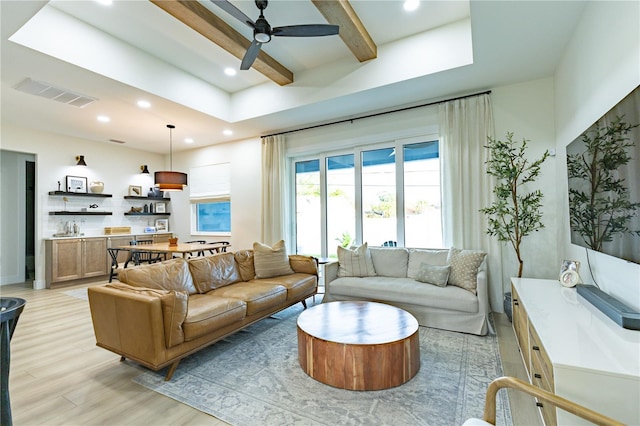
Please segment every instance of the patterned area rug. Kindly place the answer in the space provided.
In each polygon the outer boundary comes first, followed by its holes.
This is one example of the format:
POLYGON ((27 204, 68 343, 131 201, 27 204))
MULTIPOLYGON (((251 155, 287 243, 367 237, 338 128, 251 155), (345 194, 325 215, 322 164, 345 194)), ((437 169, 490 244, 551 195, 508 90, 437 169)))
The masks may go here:
MULTIPOLYGON (((297 355, 296 320, 303 307, 298 304, 258 323, 183 360, 170 382, 163 381, 166 370, 155 372, 147 370, 133 381, 236 426, 253 425, 459 425, 471 417, 482 418, 486 388, 490 381, 503 374, 496 336, 476 336, 420 327, 421 368, 416 376, 405 384, 392 389, 377 391, 351 391, 334 388, 316 381, 305 374, 299 366, 297 355)), ((499 392, 497 424, 508 425, 512 423, 506 392, 499 392)))

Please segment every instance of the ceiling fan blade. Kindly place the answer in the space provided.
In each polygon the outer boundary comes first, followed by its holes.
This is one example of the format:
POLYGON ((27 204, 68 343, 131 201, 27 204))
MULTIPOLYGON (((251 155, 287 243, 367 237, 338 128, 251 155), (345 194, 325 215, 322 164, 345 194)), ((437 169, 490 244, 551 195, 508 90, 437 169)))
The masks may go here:
POLYGON ((242 70, 248 70, 252 65, 259 53, 262 44, 254 39, 252 43, 246 52, 242 60, 240 68, 242 70))
POLYGON ((272 35, 277 36, 300 37, 311 37, 335 35, 339 33, 339 26, 335 25, 319 24, 309 24, 307 25, 297 25, 278 27, 272 28, 272 35))
POLYGON ((226 0, 210 0, 211 2, 219 7, 240 21, 244 23, 251 28, 255 28, 255 22, 232 4, 226 0))

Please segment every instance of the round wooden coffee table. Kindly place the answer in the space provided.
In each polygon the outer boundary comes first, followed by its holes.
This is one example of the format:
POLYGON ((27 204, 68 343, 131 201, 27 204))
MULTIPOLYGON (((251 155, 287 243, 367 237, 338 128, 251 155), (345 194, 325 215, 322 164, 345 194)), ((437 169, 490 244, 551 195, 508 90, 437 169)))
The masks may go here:
POLYGON ((420 367, 418 322, 411 314, 403 310, 386 304, 371 302, 331 302, 317 305, 304 311, 297 319, 298 352, 300 365, 307 374, 318 381, 335 387, 352 390, 377 390, 391 388, 405 383, 415 376, 420 367))

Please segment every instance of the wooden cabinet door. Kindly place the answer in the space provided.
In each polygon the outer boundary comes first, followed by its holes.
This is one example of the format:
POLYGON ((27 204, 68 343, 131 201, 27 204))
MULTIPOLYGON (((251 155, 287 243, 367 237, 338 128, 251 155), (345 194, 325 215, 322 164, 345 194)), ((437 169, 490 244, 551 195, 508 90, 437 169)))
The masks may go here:
POLYGON ((58 282, 72 280, 82 278, 82 243, 80 239, 71 239, 67 240, 58 240, 52 242, 51 262, 51 282, 58 282))
POLYGON ((83 277, 92 277, 106 275, 108 272, 108 266, 110 263, 107 256, 107 239, 105 238, 82 239, 83 247, 82 253, 83 267, 83 277))
POLYGON ((521 304, 519 295, 512 286, 512 318, 514 330, 527 372, 531 373, 530 347, 529 342, 528 321, 527 314, 524 308, 521 304))

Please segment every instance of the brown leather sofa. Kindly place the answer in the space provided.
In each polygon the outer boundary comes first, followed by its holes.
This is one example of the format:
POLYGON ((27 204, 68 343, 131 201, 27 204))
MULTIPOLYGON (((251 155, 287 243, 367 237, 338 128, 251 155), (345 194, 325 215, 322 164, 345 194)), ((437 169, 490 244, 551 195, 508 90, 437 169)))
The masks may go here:
POLYGON ((121 356, 121 361, 128 358, 156 371, 170 365, 165 380, 170 380, 181 359, 259 320, 300 302, 306 307, 305 299, 316 294, 318 281, 317 265, 313 257, 297 255, 288 256, 293 274, 269 278, 255 279, 252 249, 186 260, 177 259, 120 271, 119 282, 88 288, 88 296, 97 345, 121 356))

